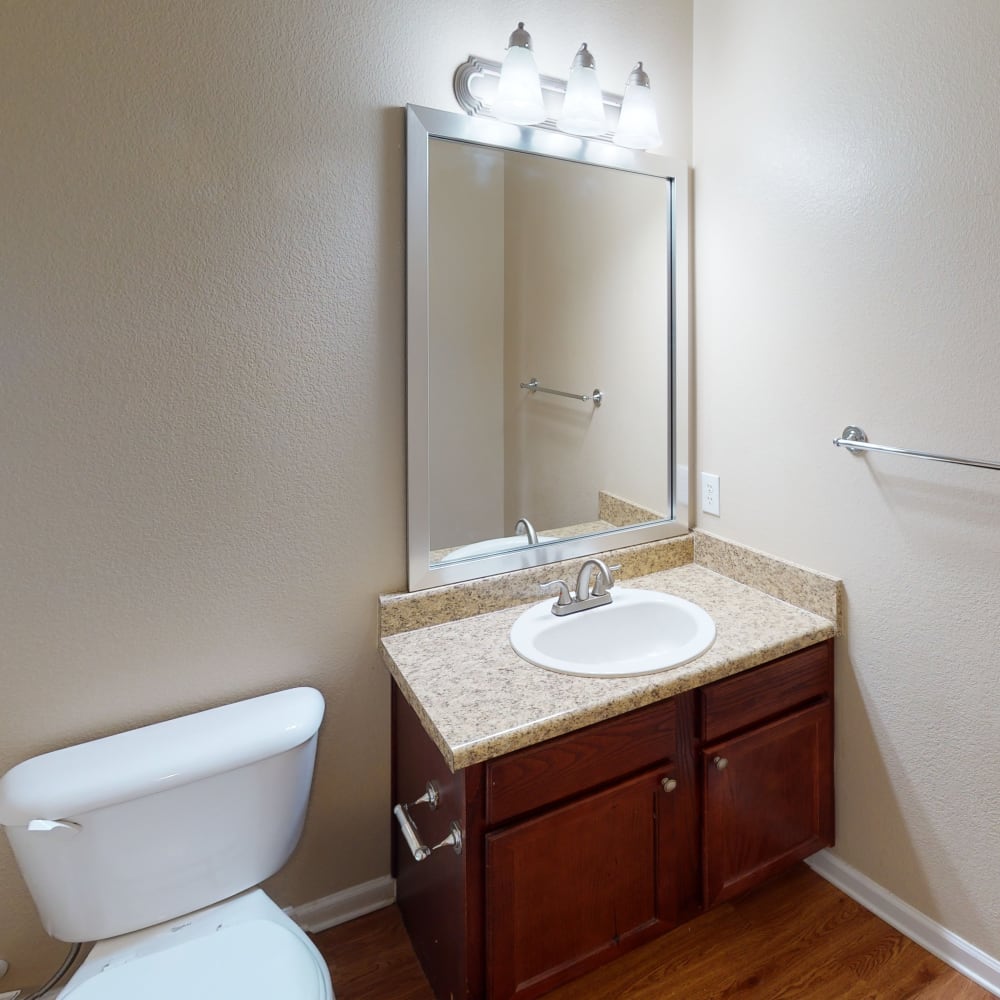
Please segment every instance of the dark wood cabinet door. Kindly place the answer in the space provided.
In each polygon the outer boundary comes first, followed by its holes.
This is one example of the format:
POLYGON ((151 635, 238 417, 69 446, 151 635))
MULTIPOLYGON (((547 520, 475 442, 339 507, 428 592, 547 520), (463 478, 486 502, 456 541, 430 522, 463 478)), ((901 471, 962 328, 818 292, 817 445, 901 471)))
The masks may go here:
POLYGON ((534 997, 607 961, 615 954, 651 938, 676 923, 676 885, 673 844, 676 794, 668 783, 674 771, 667 765, 508 828, 486 835, 486 904, 488 996, 493 1000, 534 997))
POLYGON ((706 908, 745 891, 806 856, 834 842, 832 705, 828 699, 818 704, 703 749, 704 810, 703 875, 706 908))

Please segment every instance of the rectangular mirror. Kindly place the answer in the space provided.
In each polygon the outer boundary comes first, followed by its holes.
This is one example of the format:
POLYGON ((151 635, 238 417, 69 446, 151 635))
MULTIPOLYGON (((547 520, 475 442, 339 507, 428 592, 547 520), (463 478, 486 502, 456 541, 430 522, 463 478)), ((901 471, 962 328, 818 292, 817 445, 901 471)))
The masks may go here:
POLYGON ((677 535, 687 531, 689 259, 687 166, 683 163, 559 133, 409 106, 407 110, 408 500, 409 587, 418 590, 677 535))

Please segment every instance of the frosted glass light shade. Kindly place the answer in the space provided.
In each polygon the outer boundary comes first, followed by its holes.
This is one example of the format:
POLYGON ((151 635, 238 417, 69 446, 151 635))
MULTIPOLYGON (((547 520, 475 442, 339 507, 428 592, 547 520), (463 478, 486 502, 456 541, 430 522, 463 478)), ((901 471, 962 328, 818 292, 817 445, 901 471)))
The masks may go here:
POLYGON ((563 132, 587 136, 599 135, 607 131, 602 94, 593 58, 584 42, 575 57, 568 80, 562 111, 557 122, 558 128, 563 132))
POLYGON ((502 65, 493 113, 498 119, 520 125, 533 125, 545 120, 546 115, 537 68, 531 51, 527 47, 512 46, 507 52, 502 65))
POLYGON ((625 147, 644 150, 658 147, 661 143, 655 106, 651 95, 648 76, 643 70, 641 61, 630 75, 623 98, 618 127, 614 136, 614 143, 625 147))

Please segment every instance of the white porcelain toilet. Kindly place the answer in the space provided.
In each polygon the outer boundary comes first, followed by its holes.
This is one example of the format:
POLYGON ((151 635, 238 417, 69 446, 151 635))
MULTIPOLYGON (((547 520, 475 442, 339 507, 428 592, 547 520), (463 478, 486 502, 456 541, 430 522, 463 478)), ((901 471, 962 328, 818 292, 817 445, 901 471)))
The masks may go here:
POLYGON ((257 885, 282 867, 299 840, 304 821, 324 703, 318 690, 297 687, 44 754, 15 766, 0 781, 0 818, 47 932, 62 941, 98 942, 58 995, 63 1000, 334 1000, 327 965, 304 932, 257 885))

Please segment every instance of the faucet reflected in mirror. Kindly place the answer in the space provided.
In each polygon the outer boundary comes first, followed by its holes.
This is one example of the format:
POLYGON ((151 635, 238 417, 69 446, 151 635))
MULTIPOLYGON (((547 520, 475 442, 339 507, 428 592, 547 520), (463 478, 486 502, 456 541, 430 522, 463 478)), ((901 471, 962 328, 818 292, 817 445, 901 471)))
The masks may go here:
POLYGON ((557 540, 555 535, 547 534, 539 535, 530 521, 524 517, 520 517, 515 524, 514 533, 509 536, 483 539, 469 544, 450 549, 446 549, 432 554, 435 560, 443 563, 482 556, 543 544, 557 540))
POLYGON ((538 544, 539 539, 536 531, 529 520, 523 517, 518 519, 515 525, 515 535, 525 534, 527 536, 528 544, 533 545, 538 544))
POLYGON ((619 527, 662 522, 666 515, 639 506, 605 491, 598 491, 597 516, 595 520, 547 528, 539 533, 527 518, 519 518, 511 535, 480 539, 466 544, 434 550, 429 554, 433 564, 448 563, 555 543, 568 538, 611 531, 619 527))

